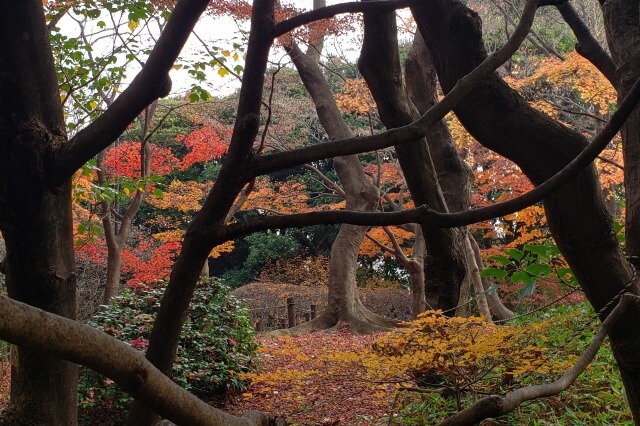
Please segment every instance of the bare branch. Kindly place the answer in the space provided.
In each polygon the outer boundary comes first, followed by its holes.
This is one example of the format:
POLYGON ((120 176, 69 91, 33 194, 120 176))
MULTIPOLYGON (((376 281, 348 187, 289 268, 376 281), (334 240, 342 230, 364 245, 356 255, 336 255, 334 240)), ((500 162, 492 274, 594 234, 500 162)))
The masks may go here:
POLYGON ((489 206, 455 213, 442 213, 434 211, 425 205, 415 209, 388 213, 372 213, 349 211, 316 212, 277 216, 268 216, 229 225, 222 231, 227 239, 231 239, 272 228, 294 228, 322 224, 330 224, 345 223, 370 226, 397 225, 408 223, 421 223, 427 226, 447 228, 464 226, 516 212, 543 200, 565 185, 577 178, 584 168, 594 161, 619 130, 640 100, 640 78, 632 88, 604 128, 583 151, 562 169, 546 181, 527 193, 510 200, 489 206))
POLYGON ((578 41, 575 47, 578 54, 584 57, 592 63, 609 81, 613 87, 617 87, 618 83, 616 67, 612 59, 600 44, 593 36, 587 26, 582 20, 569 1, 555 5, 565 21, 571 28, 578 41))
POLYGON ((632 303, 638 303, 638 297, 630 294, 624 294, 617 305, 602 323, 587 348, 574 365, 557 380, 548 384, 519 388, 509 393, 503 397, 493 396, 481 399, 470 407, 439 423, 438 426, 454 426, 474 425, 487 418, 496 417, 510 413, 525 401, 556 395, 569 387, 592 361, 605 339, 609 331, 632 303))
MULTIPOLYGON (((527 35, 532 25, 539 1, 532 0, 527 3, 517 28, 503 47, 487 58, 476 68, 457 82, 454 88, 437 104, 432 107, 421 117, 413 123, 375 135, 351 138, 323 143, 304 148, 281 153, 277 153, 254 158, 252 166, 252 174, 256 176, 269 173, 278 170, 328 158, 366 152, 406 143, 420 139, 426 135, 426 129, 442 119, 448 113, 470 92, 489 75, 510 58, 517 50, 527 35)), ((374 4, 368 2, 364 4, 374 4)))
POLYGON ((273 33, 274 38, 281 36, 301 26, 307 25, 319 20, 328 19, 340 14, 371 12, 384 12, 409 7, 414 0, 393 0, 389 1, 383 0, 377 0, 366 2, 352 2, 333 5, 310 11, 282 21, 275 26, 273 33))
POLYGON ((0 297, 0 335, 2 339, 20 347, 44 353, 86 366, 112 379, 137 400, 147 405, 168 419, 178 424, 199 425, 240 425, 253 426, 267 423, 267 418, 254 413, 249 417, 237 417, 229 415, 207 404, 180 387, 154 367, 139 351, 109 335, 75 321, 52 314, 6 297, 0 297))

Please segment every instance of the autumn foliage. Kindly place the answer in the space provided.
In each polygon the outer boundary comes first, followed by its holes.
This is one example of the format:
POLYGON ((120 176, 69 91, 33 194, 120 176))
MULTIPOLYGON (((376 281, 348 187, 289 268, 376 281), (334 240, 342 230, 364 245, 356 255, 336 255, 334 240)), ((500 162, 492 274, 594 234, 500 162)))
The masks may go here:
POLYGON ((533 323, 525 327, 499 326, 487 323, 481 318, 448 318, 435 311, 425 313, 399 331, 365 336, 353 336, 345 326, 332 334, 318 332, 306 335, 261 339, 260 355, 262 371, 245 375, 252 383, 249 390, 234 400, 232 407, 239 412, 255 407, 285 416, 294 424, 342 424, 365 425, 376 424, 383 418, 397 415, 399 394, 421 389, 425 392, 446 393, 448 398, 462 402, 465 395, 491 393, 517 386, 534 377, 544 377, 562 370, 572 361, 571 355, 563 361, 551 357, 551 349, 542 336, 554 326, 549 322, 533 323))

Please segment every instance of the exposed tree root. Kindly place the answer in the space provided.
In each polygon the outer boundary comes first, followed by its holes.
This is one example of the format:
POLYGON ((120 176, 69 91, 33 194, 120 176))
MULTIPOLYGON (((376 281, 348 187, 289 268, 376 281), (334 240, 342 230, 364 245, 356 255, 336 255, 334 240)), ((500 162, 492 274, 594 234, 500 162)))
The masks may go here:
POLYGON ((351 311, 343 312, 338 312, 334 309, 327 309, 314 319, 310 321, 291 328, 276 330, 265 333, 264 335, 270 337, 278 337, 288 335, 294 335, 310 333, 318 331, 336 331, 340 328, 341 324, 345 324, 354 334, 371 334, 376 332, 389 331, 401 325, 401 322, 375 314, 368 309, 358 300, 357 304, 356 313, 351 311))

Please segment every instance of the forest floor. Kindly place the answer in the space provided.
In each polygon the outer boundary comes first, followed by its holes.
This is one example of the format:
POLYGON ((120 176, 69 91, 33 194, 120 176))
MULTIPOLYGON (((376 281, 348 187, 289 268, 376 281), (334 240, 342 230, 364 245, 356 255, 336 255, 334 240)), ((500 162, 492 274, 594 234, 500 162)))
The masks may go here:
POLYGON ((6 362, 2 362, 0 365, 0 411, 2 411, 6 406, 8 404, 10 392, 10 382, 11 384, 10 376, 11 368, 10 363, 6 362))
POLYGON ((347 351, 357 353, 366 349, 377 339, 378 335, 352 335, 346 326, 334 333, 318 332, 309 334, 274 338, 260 337, 261 373, 255 377, 249 391, 232 397, 226 409, 238 414, 251 410, 258 410, 284 417, 291 425, 358 425, 387 424, 389 414, 394 411, 394 391, 391 384, 376 384, 358 379, 360 372, 342 367, 340 361, 331 359, 331 354, 338 354, 347 351))

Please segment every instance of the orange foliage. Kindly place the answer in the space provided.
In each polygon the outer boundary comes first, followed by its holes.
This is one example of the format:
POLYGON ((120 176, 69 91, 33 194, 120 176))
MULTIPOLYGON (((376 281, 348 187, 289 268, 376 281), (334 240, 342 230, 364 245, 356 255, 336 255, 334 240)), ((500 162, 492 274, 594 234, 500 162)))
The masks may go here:
POLYGON ((532 76, 522 79, 507 79, 512 86, 518 89, 527 89, 535 91, 543 85, 551 85, 556 89, 564 86, 577 91, 580 97, 584 102, 595 106, 600 113, 606 113, 610 110, 611 106, 616 104, 617 98, 616 92, 607 79, 587 60, 574 51, 567 55, 564 61, 553 58, 547 58, 532 76))
POLYGON ((377 114, 377 108, 372 96, 366 83, 363 79, 347 79, 341 93, 335 95, 335 100, 337 105, 340 110, 346 113, 370 116, 377 114))
POLYGON ((398 164, 393 162, 385 162, 378 165, 372 163, 365 165, 365 171, 374 176, 379 177, 382 186, 389 187, 400 187, 404 185, 404 180, 398 169, 398 164))
POLYGON ((175 241, 171 241, 158 246, 152 240, 140 238, 136 247, 122 251, 122 269, 123 273, 132 275, 127 281, 127 286, 134 288, 146 285, 148 283, 168 278, 175 257, 180 250, 181 244, 175 241))
MULTIPOLYGON (((360 254, 372 257, 377 256, 382 250, 372 241, 366 237, 360 248, 360 254)), ((399 245, 402 245, 412 241, 414 237, 413 233, 394 226, 390 227, 399 245)), ((374 227, 368 233, 369 235, 388 247, 393 248, 393 245, 389 237, 383 229, 382 227, 374 227)), ((407 256, 411 256, 411 250, 407 247, 403 247, 403 250, 407 256)), ((384 251, 384 256, 389 257, 392 255, 388 252, 384 251)))
POLYGON ((302 183, 291 180, 282 183, 269 181, 267 178, 257 179, 256 186, 243 206, 243 210, 260 209, 271 212, 284 213, 294 213, 308 211, 309 209, 307 202, 309 197, 305 192, 306 186, 302 183))
POLYGON ((205 163, 221 157, 228 151, 228 143, 226 140, 230 135, 229 131, 220 126, 214 127, 207 125, 193 131, 187 135, 178 135, 175 139, 179 142, 183 142, 189 149, 189 153, 180 161, 180 170, 185 170, 197 163, 205 163))
MULTIPOLYGON (((141 167, 140 150, 140 143, 132 141, 125 141, 116 146, 112 146, 107 152, 105 158, 105 172, 112 176, 122 176, 130 178, 135 178, 140 176, 141 167)), ((151 158, 151 173, 156 174, 164 175, 169 173, 177 167, 179 161, 173 154, 170 149, 151 144, 152 153, 151 158)))
POLYGON ((167 209, 171 208, 176 209, 181 212, 197 212, 201 208, 203 200, 206 197, 208 184, 201 183, 194 181, 184 181, 174 180, 164 192, 161 198, 155 197, 151 197, 147 200, 149 204, 159 209, 167 209))

